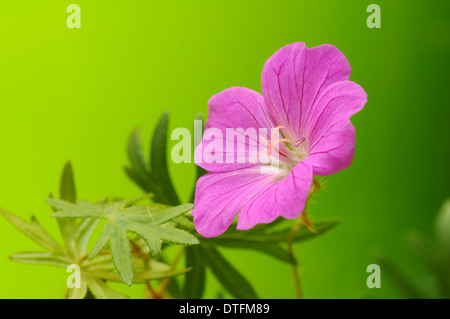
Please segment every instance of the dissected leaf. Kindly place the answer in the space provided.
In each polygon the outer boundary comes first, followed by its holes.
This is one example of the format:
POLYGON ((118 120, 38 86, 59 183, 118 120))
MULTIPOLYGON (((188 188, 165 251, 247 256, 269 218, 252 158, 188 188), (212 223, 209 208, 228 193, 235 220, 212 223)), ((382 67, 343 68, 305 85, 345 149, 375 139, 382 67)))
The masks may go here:
POLYGON ((198 243, 197 239, 190 234, 175 227, 179 223, 189 224, 184 220, 177 220, 192 211, 192 204, 181 205, 176 207, 152 204, 144 206, 130 206, 142 198, 149 198, 148 194, 129 200, 122 200, 109 204, 104 200, 95 205, 88 202, 80 201, 75 204, 76 194, 72 168, 70 162, 65 165, 61 178, 60 188, 61 200, 51 198, 46 201, 53 207, 58 220, 66 248, 61 247, 42 227, 33 216, 30 223, 7 211, 0 209, 0 213, 11 223, 29 237, 49 251, 43 252, 28 252, 10 255, 10 259, 16 262, 57 266, 66 268, 69 264, 79 264, 82 274, 81 287, 68 290, 66 297, 72 299, 78 299, 94 296, 98 298, 127 298, 106 285, 105 280, 124 281, 130 285, 133 279, 133 268, 136 282, 146 282, 150 280, 167 278, 187 273, 191 268, 174 271, 172 267, 149 257, 148 252, 158 253, 161 248, 161 242, 166 242, 189 245, 198 243), (99 222, 100 218, 107 219, 101 234, 90 255, 92 258, 108 245, 111 251, 106 251, 93 260, 89 260, 86 250, 90 238, 99 222), (141 235, 139 240, 146 243, 148 251, 132 252, 137 256, 131 256, 130 241, 127 232, 133 232, 141 235), (83 218, 78 223, 76 218, 83 218))
POLYGON ((77 230, 77 225, 75 220, 71 220, 67 218, 62 218, 58 223, 62 239, 68 255, 75 260, 79 258, 79 253, 77 249, 77 245, 75 239, 75 234, 77 230))
POLYGON ((83 275, 80 284, 81 285, 80 288, 69 288, 68 291, 67 298, 70 299, 84 299, 86 296, 88 292, 88 290, 86 280, 84 280, 83 275))
POLYGON ((129 285, 133 282, 133 270, 131 258, 131 249, 128 237, 126 232, 132 232, 143 238, 154 255, 159 255, 161 248, 161 241, 169 243, 186 245, 197 244, 198 240, 190 234, 174 227, 168 222, 184 214, 193 208, 191 204, 182 205, 175 207, 163 208, 159 205, 155 212, 154 216, 150 205, 143 205, 127 207, 128 201, 120 201, 114 202, 108 205, 96 205, 85 202, 79 202, 75 204, 49 198, 48 202, 59 211, 53 214, 54 217, 69 217, 73 218, 82 217, 98 217, 107 219, 101 234, 89 256, 90 261, 109 243, 113 259, 118 272, 124 281, 129 285))
POLYGON ((83 269, 88 272, 103 271, 108 271, 115 270, 115 266, 111 255, 109 254, 103 254, 92 260, 87 260, 83 262, 83 269))
POLYGON ((89 255, 88 260, 90 261, 100 253, 110 241, 110 234, 113 230, 112 227, 113 227, 113 223, 109 223, 107 221, 103 227, 101 234, 99 238, 96 242, 89 255))
POLYGON ((154 218, 155 222, 159 222, 159 220, 163 219, 169 221, 171 221, 181 228, 190 231, 195 231, 195 227, 192 219, 191 214, 193 206, 192 204, 184 204, 177 206, 173 207, 161 204, 155 203, 148 204, 154 218), (180 214, 180 211, 184 211, 184 213, 180 214))
POLYGON ((59 253, 63 253, 64 249, 44 230, 35 217, 32 217, 30 223, 28 223, 19 217, 5 210, 0 208, 0 214, 13 225, 19 230, 31 239, 44 248, 52 252, 59 253))
MULTIPOLYGON (((192 269, 190 268, 179 270, 172 270, 170 269, 165 271, 147 270, 136 272, 134 275, 133 283, 145 283, 151 280, 163 279, 172 277, 184 274, 192 269)), ((96 270, 94 271, 89 271, 89 273, 98 278, 110 281, 121 282, 123 281, 123 278, 115 272, 111 271, 101 270, 96 270)))
POLYGON ((177 270, 170 270, 162 272, 152 271, 154 270, 149 270, 142 272, 137 273, 136 276, 136 281, 139 282, 145 282, 149 280, 163 279, 176 276, 187 273, 187 272, 191 271, 191 268, 185 268, 187 269, 177 270))
POLYGON ((195 226, 191 218, 185 215, 177 218, 172 221, 175 223, 181 228, 191 231, 195 231, 195 226))
POLYGON ((109 221, 106 223, 111 223, 110 231, 109 231, 111 254, 113 258, 114 263, 119 274, 126 284, 131 285, 133 278, 133 271, 131 255, 131 248, 129 240, 127 236, 127 229, 118 223, 109 221))
POLYGON ((61 200, 49 198, 45 201, 57 210, 57 212, 53 213, 52 217, 65 218, 63 217, 72 218, 84 218, 91 217, 104 218, 108 218, 109 214, 109 211, 112 207, 93 204, 89 202, 82 201, 78 201, 76 204, 61 200))
POLYGON ((95 297, 98 299, 127 299, 128 297, 117 292, 109 287, 102 279, 96 278, 90 275, 86 275, 86 280, 87 286, 95 297))
POLYGON ((159 224, 175 220, 177 218, 185 217, 184 215, 192 210, 193 206, 192 204, 184 204, 173 207, 157 204, 149 204, 149 208, 154 221, 159 224))
POLYGON ((130 220, 124 223, 124 226, 131 231, 137 234, 143 238, 146 242, 151 250, 152 254, 158 256, 161 250, 161 240, 167 243, 176 244, 189 245, 198 244, 198 240, 192 235, 168 224, 166 225, 159 225, 155 223, 140 224, 130 220))
MULTIPOLYGON (((92 273, 98 271, 111 271, 116 269, 112 256, 109 253, 100 255, 96 258, 90 261, 89 260, 85 260, 82 265, 83 270, 92 273)), ((142 259, 141 256, 132 256, 132 260, 133 268, 137 271, 146 270, 150 269, 156 272, 161 272, 165 271, 170 270, 170 266, 154 259, 146 260, 142 259)))
POLYGON ((19 253, 8 256, 13 261, 23 263, 35 264, 50 265, 65 268, 73 262, 64 255, 55 255, 50 252, 26 252, 22 253, 19 253))
POLYGON ((82 254, 86 254, 89 240, 91 237, 99 222, 99 219, 95 218, 86 218, 81 221, 78 225, 77 230, 75 234, 75 239, 77 246, 77 250, 82 254))

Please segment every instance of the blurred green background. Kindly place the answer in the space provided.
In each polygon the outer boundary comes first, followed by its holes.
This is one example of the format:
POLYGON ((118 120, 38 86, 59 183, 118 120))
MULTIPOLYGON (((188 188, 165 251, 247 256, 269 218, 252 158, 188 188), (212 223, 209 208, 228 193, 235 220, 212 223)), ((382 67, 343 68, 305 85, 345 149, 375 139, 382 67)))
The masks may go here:
MULTIPOLYGON (((279 48, 292 42, 303 41, 310 47, 326 43, 334 44, 346 55, 352 66, 351 80, 361 84, 368 94, 368 102, 364 109, 352 118, 357 134, 356 154, 351 168, 324 179, 326 188, 314 197, 309 209, 312 219, 335 216, 344 220, 338 228, 313 241, 297 246, 296 251, 301 263, 304 294, 307 298, 401 297, 399 291, 381 274, 381 289, 366 288, 366 266, 376 262, 375 253, 381 250, 421 284, 427 285, 427 270, 412 253, 405 241, 405 233, 414 228, 431 235, 433 220, 443 200, 450 195, 449 145, 450 133, 449 83, 450 69, 450 36, 449 1, 376 1, 381 7, 381 29, 368 29, 366 7, 375 1, 170 1, 5 0, 0 2, 0 206, 26 218, 33 214, 58 237, 57 227, 44 200, 50 191, 56 192, 63 163, 69 159, 73 162, 80 199, 95 200, 105 195, 128 196, 140 195, 140 191, 126 176, 122 168, 127 162, 125 147, 130 132, 140 125, 146 144, 160 114, 167 109, 171 114, 170 128, 192 127, 196 112, 207 112, 206 103, 210 96, 230 86, 244 86, 260 91, 260 73, 265 60, 279 48), (81 6, 81 29, 68 29, 66 7, 74 1, 81 6)), ((13 263, 6 258, 11 253, 40 249, 3 219, 0 223, 0 298, 63 298, 67 274, 64 269, 13 263)), ((266 298, 293 298, 295 294, 289 266, 255 252, 224 250, 227 256, 254 285, 260 296, 266 298)), ((170 169, 177 189, 184 200, 189 198, 195 170, 193 165, 170 163, 170 169)), ((145 296, 143 286, 121 289, 136 298, 145 296)), ((220 289, 210 276, 207 297, 215 297, 220 289)))

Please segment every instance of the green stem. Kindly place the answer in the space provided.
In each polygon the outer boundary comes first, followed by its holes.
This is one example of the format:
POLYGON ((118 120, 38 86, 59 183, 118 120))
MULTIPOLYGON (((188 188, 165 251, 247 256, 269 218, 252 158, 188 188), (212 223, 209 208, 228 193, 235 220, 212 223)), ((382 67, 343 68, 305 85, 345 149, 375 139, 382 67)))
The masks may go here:
MULTIPOLYGON (((177 264, 181 258, 185 250, 185 248, 183 245, 178 251, 173 260, 170 267, 171 270, 174 270, 177 264)), ((161 282, 161 284, 159 288, 159 295, 163 296, 165 293, 170 282, 171 278, 170 277, 165 279, 161 282)))
MULTIPOLYGON (((295 261, 295 257, 293 251, 293 243, 296 235, 300 229, 302 224, 300 219, 298 219, 296 224, 293 227, 288 237, 287 242, 287 246, 288 252, 292 260, 295 261)), ((294 262, 291 267, 292 267, 292 270, 297 299, 303 299, 302 291, 301 286, 301 281, 298 269, 297 268, 297 262, 294 262)))

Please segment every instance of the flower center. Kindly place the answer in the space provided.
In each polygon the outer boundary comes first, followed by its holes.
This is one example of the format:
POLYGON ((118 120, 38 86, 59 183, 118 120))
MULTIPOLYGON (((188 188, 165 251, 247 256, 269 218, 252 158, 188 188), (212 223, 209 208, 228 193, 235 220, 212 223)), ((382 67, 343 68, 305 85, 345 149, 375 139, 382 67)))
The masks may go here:
POLYGON ((260 137, 262 141, 266 143, 266 148, 258 152, 255 159, 255 165, 262 152, 266 152, 269 159, 268 165, 274 168, 277 172, 279 174, 286 177, 292 169, 300 162, 304 160, 307 156, 307 141, 305 137, 295 140, 291 137, 286 137, 283 133, 281 138, 278 137, 280 130, 285 128, 282 126, 278 126, 272 133, 269 141, 266 141, 264 138, 260 137))
POLYGON ((292 143, 289 138, 284 144, 285 147, 279 150, 280 161, 284 164, 286 168, 289 172, 300 162, 304 160, 307 156, 307 143, 305 137, 303 137, 292 143))

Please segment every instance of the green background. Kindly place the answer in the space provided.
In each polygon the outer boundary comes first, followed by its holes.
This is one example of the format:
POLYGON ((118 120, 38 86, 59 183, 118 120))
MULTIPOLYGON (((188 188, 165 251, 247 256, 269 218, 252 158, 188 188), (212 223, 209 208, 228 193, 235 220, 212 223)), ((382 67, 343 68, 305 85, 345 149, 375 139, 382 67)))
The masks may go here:
MULTIPOLYGON (((140 191, 126 176, 122 168, 126 163, 126 140, 133 129, 140 125, 146 144, 161 112, 171 110, 170 128, 183 127, 191 128, 197 111, 206 114, 209 96, 231 86, 244 86, 260 91, 260 74, 265 60, 281 47, 292 42, 303 41, 310 47, 326 43, 334 44, 346 55, 352 66, 351 80, 361 84, 368 94, 368 102, 363 110, 352 118, 357 134, 356 156, 349 169, 323 179, 327 183, 308 208, 312 218, 338 216, 344 220, 336 230, 295 248, 301 262, 304 296, 310 298, 402 297, 399 292, 382 273, 381 289, 368 289, 366 267, 375 261, 375 253, 382 250, 421 285, 427 285, 427 272, 406 243, 405 236, 413 227, 431 235, 433 220, 443 200, 450 195, 449 151, 450 125, 449 55, 450 47, 449 1, 375 1, 381 8, 381 29, 368 29, 366 7, 374 1, 109 1, 66 0, 13 1, 0 2, 0 206, 26 218, 33 214, 57 237, 57 227, 44 200, 50 191, 57 192, 60 173, 64 162, 70 158, 73 164, 80 199, 95 200, 105 195, 128 196, 140 195, 140 191), (66 7, 73 2, 81 6, 81 29, 68 29, 66 7)), ((11 253, 40 249, 5 221, 0 219, 0 298, 61 298, 64 294, 67 274, 64 269, 13 263, 6 258, 11 253)), ((260 296, 266 298, 291 298, 295 296, 290 269, 287 265, 255 252, 223 250, 254 285, 260 296)), ((170 163, 170 168, 176 187, 183 200, 188 200, 194 178, 194 165, 170 163)), ((143 286, 120 289, 134 297, 144 297, 143 286)), ((206 297, 215 297, 220 286, 210 277, 206 297)))

